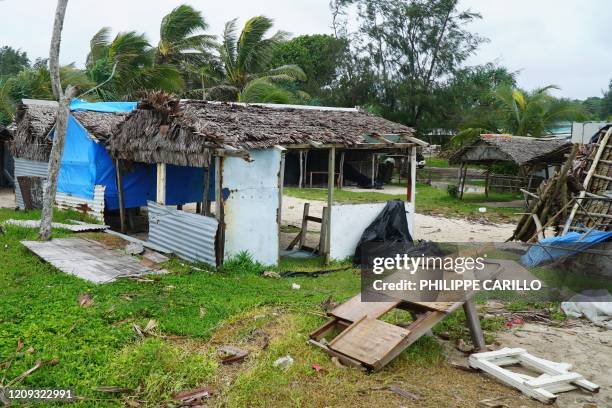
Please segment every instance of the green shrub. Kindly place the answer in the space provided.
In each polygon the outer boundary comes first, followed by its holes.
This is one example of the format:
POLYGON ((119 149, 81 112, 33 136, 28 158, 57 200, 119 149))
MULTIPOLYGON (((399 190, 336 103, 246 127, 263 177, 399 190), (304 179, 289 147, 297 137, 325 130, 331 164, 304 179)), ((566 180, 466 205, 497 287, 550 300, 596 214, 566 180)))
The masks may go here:
POLYGON ((459 194, 459 188, 457 185, 453 184, 449 184, 447 187, 447 192, 450 197, 457 198, 459 194))

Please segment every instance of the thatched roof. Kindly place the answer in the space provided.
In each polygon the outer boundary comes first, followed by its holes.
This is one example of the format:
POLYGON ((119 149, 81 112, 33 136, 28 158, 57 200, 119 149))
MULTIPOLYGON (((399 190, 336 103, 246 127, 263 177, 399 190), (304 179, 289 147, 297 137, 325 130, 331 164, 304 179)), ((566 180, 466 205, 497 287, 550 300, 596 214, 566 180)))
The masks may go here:
POLYGON ((462 162, 471 163, 487 164, 501 161, 517 163, 519 165, 534 164, 540 162, 563 162, 564 158, 564 154, 571 145, 571 143, 564 139, 552 138, 538 138, 521 136, 484 134, 477 140, 473 143, 461 149, 450 157, 449 162, 453 164, 462 162))
POLYGON ((126 160, 150 163, 165 163, 183 165, 202 166, 210 148, 256 149, 267 148, 277 145, 292 147, 318 145, 333 145, 345 147, 357 147, 367 142, 367 135, 401 135, 404 142, 414 143, 412 128, 354 109, 350 109, 277 105, 226 103, 186 100, 160 103, 149 100, 140 103, 109 141, 109 150, 114 157, 126 160))
POLYGON ((53 101, 46 101, 30 100, 24 99, 17 107, 15 119, 16 129, 11 147, 12 153, 15 157, 37 161, 46 161, 48 160, 52 145, 47 136, 53 127, 57 110, 57 102, 53 101))
MULTIPOLYGON (((47 161, 50 154, 52 143, 49 135, 55 124, 57 109, 57 102, 53 101, 24 99, 17 107, 16 118, 16 128, 12 145, 12 152, 15 157, 39 161, 47 161)), ((127 113, 107 113, 91 111, 77 111, 71 113, 93 138, 104 142, 109 138, 116 126, 126 118, 127 113)))

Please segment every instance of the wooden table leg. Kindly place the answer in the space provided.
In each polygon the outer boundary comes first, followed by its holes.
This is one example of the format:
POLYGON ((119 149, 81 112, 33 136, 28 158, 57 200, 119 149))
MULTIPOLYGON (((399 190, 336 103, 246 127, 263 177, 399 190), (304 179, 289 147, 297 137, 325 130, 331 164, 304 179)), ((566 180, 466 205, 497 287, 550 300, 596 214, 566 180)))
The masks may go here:
POLYGON ((484 335, 481 327, 478 315, 475 304, 473 299, 469 299, 463 304, 463 308, 466 316, 466 324, 470 331, 472 341, 477 351, 486 350, 486 345, 484 335))

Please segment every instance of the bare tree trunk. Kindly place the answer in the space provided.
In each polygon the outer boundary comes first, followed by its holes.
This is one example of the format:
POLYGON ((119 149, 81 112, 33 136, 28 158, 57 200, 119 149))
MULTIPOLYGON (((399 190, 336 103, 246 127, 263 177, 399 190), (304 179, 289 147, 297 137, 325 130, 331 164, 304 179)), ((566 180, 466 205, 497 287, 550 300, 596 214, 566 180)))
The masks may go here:
POLYGON ((43 206, 41 216, 41 222, 39 234, 39 239, 44 240, 49 240, 51 236, 52 212, 56 194, 57 185, 57 181, 66 135, 68 121, 70 100, 76 96, 76 88, 68 86, 65 95, 62 91, 59 68, 59 56, 61 40, 61 36, 68 0, 58 0, 57 5, 50 48, 49 63, 49 69, 53 92, 55 96, 59 101, 56 123, 52 148, 49 161, 47 178, 43 194, 43 206))

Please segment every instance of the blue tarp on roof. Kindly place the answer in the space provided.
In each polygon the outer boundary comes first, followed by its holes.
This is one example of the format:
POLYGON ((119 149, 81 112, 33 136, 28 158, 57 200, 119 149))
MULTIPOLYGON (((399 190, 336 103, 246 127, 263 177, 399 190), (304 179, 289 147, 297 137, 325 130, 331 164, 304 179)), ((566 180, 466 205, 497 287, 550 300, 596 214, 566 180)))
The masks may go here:
MULTIPOLYGON (((110 210, 119 209, 118 191, 116 181, 116 171, 113 161, 103 145, 93 140, 85 128, 71 115, 69 119, 66 140, 58 180, 58 191, 74 196, 87 199, 93 199, 95 185, 105 185, 105 207, 110 210)), ((200 168, 167 165, 166 204, 175 205, 202 201, 204 173, 204 169, 200 168)), ((122 173, 125 207, 130 208, 146 206, 148 200, 155 200, 156 192, 156 168, 155 164, 131 163, 122 173)), ((71 103, 71 111, 124 112, 129 112, 137 106, 135 102, 98 102, 92 103, 76 100, 71 103)), ((214 169, 211 169, 211 185, 214 185, 214 169)), ((214 200, 214 189, 211 189, 210 200, 214 200)))
POLYGON ((540 241, 529 249, 521 258, 521 263, 527 267, 533 267, 559 259, 566 256, 576 255, 589 248, 601 242, 604 242, 612 239, 612 232, 608 232, 596 230, 592 230, 585 233, 571 232, 563 236, 546 238, 540 241))

